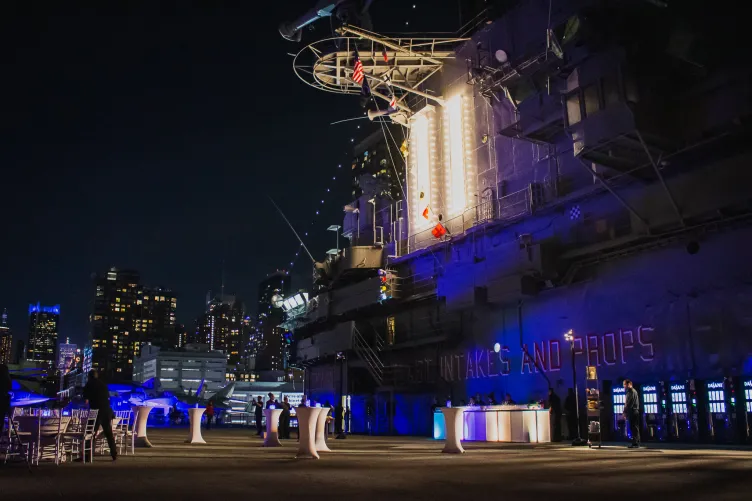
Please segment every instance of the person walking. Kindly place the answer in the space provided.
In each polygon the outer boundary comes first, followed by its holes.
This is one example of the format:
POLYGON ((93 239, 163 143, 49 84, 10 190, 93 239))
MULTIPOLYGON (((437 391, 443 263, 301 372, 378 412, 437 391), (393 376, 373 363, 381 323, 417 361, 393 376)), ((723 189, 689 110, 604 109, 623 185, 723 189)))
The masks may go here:
POLYGON ((83 390, 83 395, 85 402, 89 405, 90 409, 98 411, 93 434, 95 438, 101 426, 109 447, 111 456, 114 462, 117 458, 117 449, 112 429, 112 424, 113 412, 110 406, 109 391, 106 383, 100 379, 96 370, 90 370, 88 376, 88 380, 83 390))
POLYGON ((258 396, 256 401, 254 403, 255 407, 254 410, 257 433, 257 436, 263 436, 262 423, 263 411, 264 407, 262 399, 262 396, 258 396))
POLYGON ((549 388, 548 406, 550 410, 550 414, 552 434, 552 440, 555 442, 560 442, 562 438, 561 428, 562 410, 562 404, 561 400, 555 392, 553 388, 549 388))
POLYGON ((625 389, 625 405, 623 414, 629 425, 632 438, 632 442, 629 448, 639 448, 641 440, 640 433, 640 421, 639 396, 630 379, 624 379, 623 386, 625 389))
POLYGON ((281 406, 282 410, 280 417, 280 438, 286 439, 290 439, 290 430, 291 408, 292 407, 287 396, 284 396, 281 406))
POLYGON ((209 401, 206 407, 205 413, 206 417, 206 429, 209 430, 211 429, 212 418, 213 420, 215 413, 214 405, 212 401, 209 401))
POLYGON ((0 437, 3 436, 5 417, 9 415, 11 399, 10 394, 12 390, 12 383, 9 372, 8 366, 5 364, 0 364, 0 437))

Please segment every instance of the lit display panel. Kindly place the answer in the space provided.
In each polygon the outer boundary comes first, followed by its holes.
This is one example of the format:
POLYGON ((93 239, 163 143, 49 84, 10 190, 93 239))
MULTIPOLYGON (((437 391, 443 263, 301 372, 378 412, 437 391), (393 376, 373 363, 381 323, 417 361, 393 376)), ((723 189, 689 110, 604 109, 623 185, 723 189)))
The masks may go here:
POLYGON ((655 385, 646 385, 642 387, 644 409, 644 413, 649 414, 658 414, 658 394, 657 389, 655 385))
POLYGON ((743 385, 746 405, 746 412, 752 413, 752 379, 748 379, 743 381, 743 385))
POLYGON ((672 412, 674 414, 688 414, 686 386, 685 384, 672 384, 670 388, 671 392, 672 412))
POLYGON ((707 390, 708 408, 711 413, 726 413, 726 398, 723 381, 711 381, 707 383, 707 390))
POLYGON ((625 406, 625 389, 622 387, 618 387, 613 389, 613 411, 615 416, 620 416, 623 414, 625 406))

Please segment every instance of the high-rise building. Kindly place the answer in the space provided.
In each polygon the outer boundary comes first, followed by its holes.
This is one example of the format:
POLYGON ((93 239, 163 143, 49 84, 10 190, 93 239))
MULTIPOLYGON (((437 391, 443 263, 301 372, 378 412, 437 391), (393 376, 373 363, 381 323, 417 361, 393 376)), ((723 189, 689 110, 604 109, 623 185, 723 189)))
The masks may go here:
POLYGON ((13 350, 12 333, 7 323, 7 308, 0 318, 0 363, 9 364, 11 363, 13 356, 13 350))
POLYGON ((141 285, 139 275, 136 271, 111 268, 106 274, 95 278, 96 293, 91 321, 92 366, 112 376, 128 379, 132 376, 133 359, 139 354, 142 346, 151 344, 169 349, 173 348, 176 342, 175 335, 175 324, 176 297, 171 291, 161 288, 151 288, 141 285))
POLYGON ((60 312, 60 306, 43 306, 38 303, 35 305, 29 305, 29 339, 26 356, 27 360, 43 364, 50 368, 55 367, 55 354, 58 337, 58 328, 60 312))
POLYGON ((25 359, 25 349, 26 345, 24 341, 20 339, 16 339, 15 344, 14 351, 12 361, 13 364, 22 364, 25 359))
POLYGON ((103 276, 96 276, 95 281, 96 290, 91 324, 92 368, 104 371, 108 376, 131 377, 133 358, 137 353, 137 337, 135 331, 135 319, 140 277, 136 271, 111 269, 103 276))
POLYGON ((284 311, 277 305, 273 304, 274 295, 287 296, 290 290, 290 277, 285 271, 276 271, 260 283, 258 293, 258 310, 256 334, 259 340, 258 353, 256 357, 256 370, 261 371, 283 370, 286 365, 286 344, 283 337, 285 332, 279 325, 284 321, 284 311))
POLYGON ((187 343, 188 344, 190 339, 192 339, 193 335, 189 329, 183 324, 177 324, 175 327, 175 342, 176 340, 175 348, 179 349, 184 347, 187 343))
POLYGON ((178 343, 175 329, 176 325, 175 315, 176 311, 176 296, 169 289, 139 287, 135 318, 135 332, 137 333, 138 341, 141 345, 148 344, 158 346, 166 350, 170 350, 176 347, 178 343))
POLYGON ((244 310, 242 302, 238 301, 235 296, 224 295, 223 297, 215 298, 207 302, 207 311, 196 320, 196 340, 200 343, 208 344, 211 350, 224 351, 228 358, 228 366, 237 367, 243 363, 244 347, 244 310))
POLYGON ((291 278, 287 272, 283 270, 279 270, 269 275, 259 284, 257 314, 258 316, 267 315, 277 310, 281 312, 282 310, 272 304, 272 298, 276 295, 286 296, 290 290, 290 284, 291 278))
POLYGON ((84 347, 82 355, 82 370, 83 374, 87 374, 92 369, 93 365, 92 361, 93 357, 93 351, 92 347, 88 345, 84 347))
POLYGON ((77 346, 76 344, 71 344, 69 338, 67 338, 65 343, 61 343, 58 348, 57 367, 58 371, 64 374, 70 371, 75 365, 77 346))

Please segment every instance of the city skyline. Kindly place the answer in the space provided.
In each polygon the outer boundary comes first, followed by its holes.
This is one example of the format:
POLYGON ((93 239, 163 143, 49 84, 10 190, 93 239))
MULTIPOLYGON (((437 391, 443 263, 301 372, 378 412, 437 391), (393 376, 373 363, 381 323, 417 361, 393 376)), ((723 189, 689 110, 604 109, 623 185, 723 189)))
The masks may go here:
MULTIPOLYGON (((72 17, 62 6, 46 10, 44 25, 37 23, 38 13, 21 4, 0 21, 16 52, 17 70, 1 84, 12 99, 4 113, 14 125, 2 139, 0 161, 5 167, 0 209, 13 216, 3 221, 3 239, 13 244, 0 246, 0 307, 6 307, 15 336, 26 336, 22 317, 29 302, 60 303, 64 313, 60 335, 82 345, 88 336, 90 274, 113 266, 137 270, 153 284, 161 284, 181 294, 178 322, 189 325, 203 312, 205 291, 219 290, 224 274, 226 287, 250 304, 256 303, 257 284, 275 269, 289 269, 302 284, 310 283, 310 260, 299 249, 299 242, 269 202, 271 195, 297 229, 315 257, 332 247, 333 235, 325 228, 343 221, 342 206, 350 200, 352 144, 380 127, 366 120, 333 126, 331 122, 363 115, 359 99, 317 93, 295 77, 288 53, 299 48, 279 37, 278 21, 311 7, 306 0, 269 4, 260 20, 255 5, 240 5, 230 14, 220 6, 178 6, 169 14, 172 21, 164 25, 142 19, 154 19, 152 7, 101 5, 72 17), (296 105, 279 106, 297 95, 296 105), (264 72, 259 74, 254 63, 262 61, 264 72), (307 134, 294 134, 303 123, 307 134)), ((421 10, 410 18, 411 29, 457 29, 457 3, 448 1, 442 14, 421 10)), ((381 0, 373 21, 386 28, 405 24, 399 0, 381 0)))

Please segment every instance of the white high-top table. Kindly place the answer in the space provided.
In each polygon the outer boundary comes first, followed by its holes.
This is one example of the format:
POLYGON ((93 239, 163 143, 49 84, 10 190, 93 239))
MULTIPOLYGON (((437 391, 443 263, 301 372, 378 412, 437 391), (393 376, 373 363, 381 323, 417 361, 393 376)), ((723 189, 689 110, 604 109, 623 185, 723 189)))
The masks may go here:
POLYGON ((327 432, 326 434, 327 419, 329 415, 330 408, 321 408, 321 411, 318 416, 315 429, 315 449, 319 452, 331 452, 327 445, 326 440, 327 432))
POLYGON ((148 406, 135 406, 134 408, 136 412, 136 435, 134 445, 136 447, 153 447, 153 446, 148 439, 147 434, 147 422, 149 414, 154 407, 148 406))
POLYGON ((446 437, 445 446, 442 453, 464 453, 465 451, 460 442, 464 435, 464 422, 463 417, 465 409, 464 407, 441 408, 445 418, 446 428, 446 437))
POLYGON ((190 425, 190 433, 189 437, 184 443, 197 444, 204 444, 206 443, 201 434, 201 422, 202 416, 205 412, 205 408, 192 408, 188 410, 190 425))
POLYGON ((264 415, 266 419, 266 432, 263 445, 265 447, 278 447, 283 446, 279 440, 278 427, 282 409, 264 409, 264 415))
POLYGON ((315 444, 315 431, 318 417, 323 408, 311 407, 298 407, 296 411, 299 427, 299 446, 296 458, 311 458, 320 459, 315 444))

